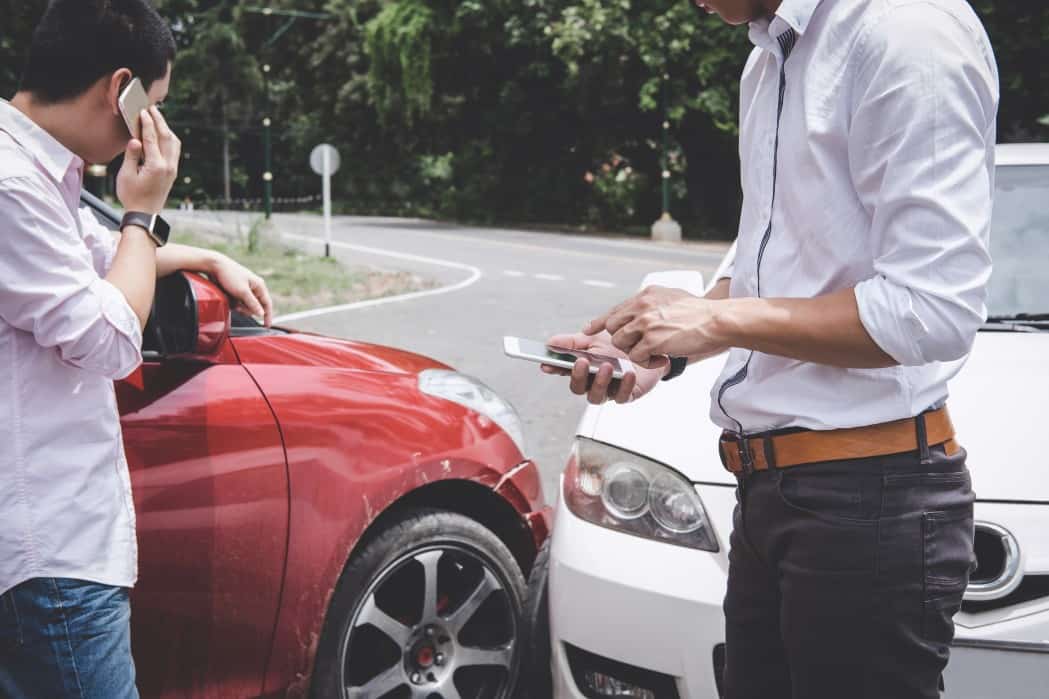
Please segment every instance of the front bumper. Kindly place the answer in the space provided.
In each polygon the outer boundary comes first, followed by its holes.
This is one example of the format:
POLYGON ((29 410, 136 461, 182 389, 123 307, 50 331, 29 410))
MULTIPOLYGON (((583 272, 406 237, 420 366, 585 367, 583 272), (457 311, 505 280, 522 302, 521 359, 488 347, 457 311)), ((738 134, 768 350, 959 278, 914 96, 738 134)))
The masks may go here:
MULTIPOLYGON (((728 570, 727 547, 735 499, 732 487, 697 486, 715 528, 721 551, 710 553, 650 541, 589 524, 573 515, 559 498, 551 547, 549 593, 554 699, 587 699, 573 673, 572 657, 579 658, 578 650, 671 678, 680 699, 717 699, 716 659, 724 640, 723 599, 728 570)), ((977 614, 962 612, 956 617, 956 641, 945 677, 946 699, 1045 698, 1049 666, 1049 602, 1048 598, 977 614)), ((977 503, 976 519, 996 522, 1014 530, 1028 554, 1025 567, 1036 574, 1043 574, 1045 559, 1038 550, 1041 537, 1026 536, 1038 521, 1042 532, 1049 507, 977 503)))
MULTIPOLYGON (((728 529, 718 528, 719 553, 711 553, 642 539, 590 524, 574 516, 559 498, 551 547, 549 593, 554 695, 558 699, 584 699, 569 666, 567 645, 597 655, 671 677, 680 697, 717 697, 713 653, 724 637, 722 604, 728 565, 727 548, 728 529)), ((735 499, 732 487, 702 486, 698 490, 712 522, 730 522, 735 499)))

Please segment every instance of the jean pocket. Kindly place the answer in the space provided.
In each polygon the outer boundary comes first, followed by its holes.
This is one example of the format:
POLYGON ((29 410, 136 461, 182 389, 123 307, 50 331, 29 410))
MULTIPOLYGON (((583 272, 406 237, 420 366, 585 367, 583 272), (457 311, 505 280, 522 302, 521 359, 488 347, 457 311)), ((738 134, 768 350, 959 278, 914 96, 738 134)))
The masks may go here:
POLYGON ((948 511, 932 511, 922 514, 923 562, 924 573, 923 584, 924 600, 958 597, 959 601, 967 585, 973 560, 974 540, 973 506, 964 506, 948 511))
POLYGON ((809 472, 805 473, 780 473, 777 489, 780 500, 792 510, 837 523, 866 526, 875 525, 878 515, 878 494, 876 484, 861 476, 845 476, 809 472))

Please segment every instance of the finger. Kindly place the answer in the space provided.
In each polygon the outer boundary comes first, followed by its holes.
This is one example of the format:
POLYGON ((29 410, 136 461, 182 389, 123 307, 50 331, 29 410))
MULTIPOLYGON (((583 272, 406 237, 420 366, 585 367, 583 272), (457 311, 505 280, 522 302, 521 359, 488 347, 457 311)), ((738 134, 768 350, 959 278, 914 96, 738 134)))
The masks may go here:
POLYGON ((643 339, 644 335, 639 324, 635 322, 622 327, 612 336, 612 344, 618 349, 629 355, 632 349, 643 339))
POLYGON ((264 316, 265 311, 252 291, 250 285, 237 291, 237 297, 240 303, 246 308, 253 317, 260 317, 264 316))
POLYGON ((588 392, 590 375, 589 368, 589 362, 584 359, 578 359, 574 365, 571 374, 570 388, 573 393, 577 395, 584 395, 588 392))
POLYGON ((637 375, 635 371, 631 371, 626 373, 620 383, 614 398, 617 403, 624 404, 631 401, 634 389, 637 384, 637 375))
POLYGON ((575 334, 561 334, 555 335, 549 338, 545 344, 549 347, 557 347, 567 349, 585 349, 589 347, 593 338, 581 333, 575 334))
POLYGON ((125 152, 125 157, 123 167, 133 168, 137 169, 142 158, 143 150, 143 145, 141 141, 137 139, 131 139, 128 143, 125 152))
POLYGON ((148 110, 142 110, 140 118, 141 123, 142 139, 146 163, 154 167, 163 167, 163 158, 159 147, 158 136, 155 123, 148 110))
POLYGON ((665 366, 668 361, 665 354, 656 351, 653 343, 643 338, 628 354, 630 360, 635 363, 646 368, 655 368, 665 366))
POLYGON ((591 336, 598 335, 606 329, 606 320, 609 314, 605 314, 587 322, 584 326, 582 333, 586 336, 591 336))
POLYGON ((543 372, 550 375, 569 376, 571 375, 571 371, 560 367, 556 367, 551 365, 542 364, 540 368, 543 372))
POLYGON ((633 322, 640 316, 642 309, 634 303, 630 305, 622 307, 614 313, 610 315, 606 322, 606 327, 610 334, 615 335, 619 330, 633 322))
POLYGON ((249 280, 249 285, 255 297, 263 307, 264 327, 271 327, 274 309, 272 300, 265 282, 261 277, 255 276, 249 280))
POLYGON ((162 152, 169 162, 173 164, 178 162, 181 149, 181 144, 178 138, 173 133, 159 109, 155 106, 152 106, 149 111, 154 121, 158 136, 159 145, 162 152))
POLYGON ((588 399, 591 404, 598 405, 602 404, 607 401, 609 393, 609 388, 612 378, 613 368, 609 365, 605 364, 600 367, 593 381, 588 394, 588 399))

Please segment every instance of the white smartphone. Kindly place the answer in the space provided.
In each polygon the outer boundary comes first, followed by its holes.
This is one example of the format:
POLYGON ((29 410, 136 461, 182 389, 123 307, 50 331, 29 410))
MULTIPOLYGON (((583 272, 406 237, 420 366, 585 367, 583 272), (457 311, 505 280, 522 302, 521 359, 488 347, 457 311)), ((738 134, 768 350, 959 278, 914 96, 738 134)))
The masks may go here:
POLYGON ((130 134, 133 138, 141 139, 141 133, 140 116, 142 111, 150 107, 148 96, 139 78, 135 77, 122 91, 118 100, 119 109, 130 134))
POLYGON ((583 358, 589 360, 591 373, 596 373, 601 366, 609 363, 613 368, 613 378, 620 379, 633 369, 631 362, 625 358, 612 357, 574 349, 550 347, 541 342, 506 335, 504 339, 504 351, 507 356, 571 370, 578 359, 583 358))

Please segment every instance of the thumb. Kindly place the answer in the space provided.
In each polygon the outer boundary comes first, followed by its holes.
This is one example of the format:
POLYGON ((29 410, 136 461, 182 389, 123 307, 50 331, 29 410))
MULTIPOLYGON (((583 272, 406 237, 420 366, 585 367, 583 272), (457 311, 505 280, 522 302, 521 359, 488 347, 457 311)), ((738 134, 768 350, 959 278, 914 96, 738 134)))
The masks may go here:
POLYGON ((124 162, 122 167, 132 167, 137 168, 141 159, 143 151, 143 147, 142 142, 137 139, 131 139, 128 143, 125 152, 124 162))

